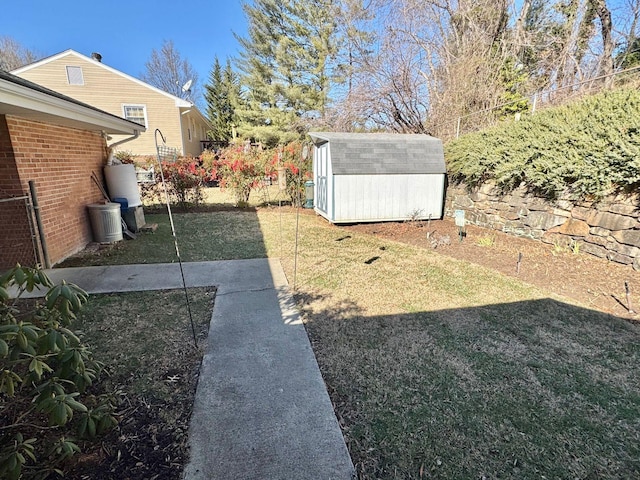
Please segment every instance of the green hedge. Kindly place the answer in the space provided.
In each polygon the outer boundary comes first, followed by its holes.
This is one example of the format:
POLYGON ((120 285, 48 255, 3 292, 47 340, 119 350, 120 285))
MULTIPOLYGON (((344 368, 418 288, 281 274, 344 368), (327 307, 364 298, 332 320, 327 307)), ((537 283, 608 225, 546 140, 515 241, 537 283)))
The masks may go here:
POLYGON ((572 104, 539 112, 532 116, 523 117, 519 122, 506 123, 481 132, 466 135, 447 144, 445 152, 451 180, 473 186, 492 181, 505 192, 522 185, 535 194, 552 200, 563 194, 577 200, 587 199, 596 200, 608 194, 623 191, 632 191, 640 186, 640 92, 633 89, 621 89, 592 96, 572 104))

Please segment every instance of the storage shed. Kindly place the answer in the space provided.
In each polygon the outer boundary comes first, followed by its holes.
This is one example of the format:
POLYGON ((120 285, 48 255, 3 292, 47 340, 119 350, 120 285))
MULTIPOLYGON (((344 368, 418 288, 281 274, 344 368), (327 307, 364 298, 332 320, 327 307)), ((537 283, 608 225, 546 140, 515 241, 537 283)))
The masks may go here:
POLYGON ((446 169, 442 141, 429 135, 407 134, 312 132, 310 136, 313 141, 314 210, 332 223, 347 223, 393 221, 412 219, 438 219, 442 217, 443 210, 446 169))

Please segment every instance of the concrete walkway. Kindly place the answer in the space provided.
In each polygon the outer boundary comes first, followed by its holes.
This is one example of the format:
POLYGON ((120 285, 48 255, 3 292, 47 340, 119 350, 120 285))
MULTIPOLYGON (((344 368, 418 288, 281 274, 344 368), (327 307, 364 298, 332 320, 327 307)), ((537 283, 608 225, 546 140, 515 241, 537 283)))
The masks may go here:
MULTIPOLYGON (((183 263, 187 286, 214 286, 218 288, 204 357, 195 399, 189 434, 191 458, 184 475, 185 480, 243 479, 250 480, 351 480, 354 470, 307 336, 288 289, 287 281, 279 261, 270 259, 183 263)), ((183 288, 178 264, 141 265, 55 269, 46 272, 56 284, 63 279, 93 293, 136 291, 183 288)))

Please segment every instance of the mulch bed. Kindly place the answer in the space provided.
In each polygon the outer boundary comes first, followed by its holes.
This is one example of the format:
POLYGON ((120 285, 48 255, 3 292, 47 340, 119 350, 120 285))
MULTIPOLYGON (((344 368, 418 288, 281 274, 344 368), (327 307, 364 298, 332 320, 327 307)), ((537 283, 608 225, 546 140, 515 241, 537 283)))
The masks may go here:
POLYGON ((482 265, 559 295, 573 299, 588 307, 621 317, 637 319, 639 315, 629 312, 626 299, 625 282, 629 285, 633 310, 640 310, 640 273, 628 266, 598 258, 586 253, 575 253, 535 240, 517 237, 471 225, 466 226, 466 237, 459 241, 458 228, 452 219, 447 219, 429 222, 423 221, 394 222, 352 225, 343 228, 430 249, 434 249, 440 254, 482 265), (516 266, 521 253, 519 272, 516 266))

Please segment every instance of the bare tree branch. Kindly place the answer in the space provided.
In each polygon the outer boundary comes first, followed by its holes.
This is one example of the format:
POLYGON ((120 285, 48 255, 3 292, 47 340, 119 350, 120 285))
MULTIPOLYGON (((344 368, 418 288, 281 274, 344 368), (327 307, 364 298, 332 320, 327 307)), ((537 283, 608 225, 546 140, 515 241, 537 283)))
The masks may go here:
POLYGON ((23 46, 10 36, 0 36, 0 70, 10 71, 34 62, 43 56, 23 46))
POLYGON ((167 41, 165 39, 159 52, 153 48, 150 58, 145 64, 146 72, 139 77, 144 81, 166 92, 178 97, 191 101, 195 99, 199 99, 200 91, 198 83, 198 75, 187 59, 183 59, 171 40, 167 41), (190 88, 184 88, 190 80, 191 82, 190 88))

